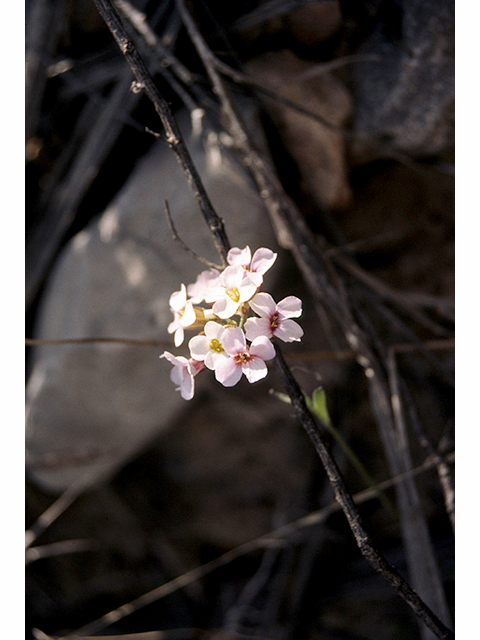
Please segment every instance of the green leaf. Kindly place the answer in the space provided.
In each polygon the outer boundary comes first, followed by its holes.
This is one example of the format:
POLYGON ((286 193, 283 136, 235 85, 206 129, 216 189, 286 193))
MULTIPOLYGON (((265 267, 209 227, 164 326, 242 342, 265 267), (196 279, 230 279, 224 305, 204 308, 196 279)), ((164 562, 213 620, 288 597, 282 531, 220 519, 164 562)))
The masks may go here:
POLYGON ((311 406, 309 407, 315 414, 322 423, 330 426, 331 422, 327 407, 327 403, 326 394, 323 388, 320 386, 313 391, 311 399, 308 399, 311 406))

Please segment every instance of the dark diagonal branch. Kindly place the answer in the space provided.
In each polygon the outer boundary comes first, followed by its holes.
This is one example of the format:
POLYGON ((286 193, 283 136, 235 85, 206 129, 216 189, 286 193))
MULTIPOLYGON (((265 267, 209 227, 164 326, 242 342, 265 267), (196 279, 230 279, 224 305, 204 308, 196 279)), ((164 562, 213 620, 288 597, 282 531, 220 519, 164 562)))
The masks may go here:
POLYGON ((226 264, 226 256, 230 246, 224 226, 223 220, 217 215, 207 194, 178 127, 168 105, 159 92, 133 42, 129 37, 115 8, 110 0, 94 0, 99 11, 113 35, 121 51, 125 57, 133 72, 137 81, 141 84, 147 95, 153 103, 165 129, 167 142, 176 155, 185 174, 199 206, 213 236, 214 242, 222 261, 226 264))

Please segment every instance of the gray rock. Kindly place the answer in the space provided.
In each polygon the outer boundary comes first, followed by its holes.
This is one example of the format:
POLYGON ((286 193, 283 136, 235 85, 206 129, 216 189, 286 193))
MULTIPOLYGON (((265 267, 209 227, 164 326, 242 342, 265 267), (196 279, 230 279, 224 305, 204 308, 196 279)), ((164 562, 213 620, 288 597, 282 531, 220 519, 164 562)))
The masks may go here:
POLYGON ((401 5, 401 29, 399 34, 390 35, 384 25, 380 23, 358 52, 377 58, 352 66, 352 76, 356 103, 354 121, 354 131, 358 135, 352 151, 357 161, 368 161, 382 153, 378 148, 378 142, 396 152, 401 152, 420 157, 440 154, 452 148, 454 140, 454 44, 455 40, 454 3, 450 0, 436 2, 421 0, 405 0, 401 5))
MULTIPOLYGON (((113 472, 125 459, 134 454, 150 439, 167 428, 172 419, 186 404, 170 380, 170 365, 158 356, 165 350, 187 354, 186 344, 177 351, 166 329, 172 318, 168 303, 171 293, 192 282, 205 267, 184 251, 173 239, 166 220, 163 203, 167 198, 178 233, 191 249, 214 262, 219 261, 209 232, 174 154, 164 143, 156 143, 149 153, 139 162, 125 186, 100 218, 75 236, 58 259, 44 295, 35 332, 38 339, 62 339, 92 337, 112 337, 165 340, 165 348, 102 343, 36 347, 27 390, 27 415, 26 434, 27 456, 34 479, 47 489, 59 491, 88 472, 94 478, 113 472)), ((207 146, 190 134, 189 117, 179 120, 191 154, 214 206, 224 219, 232 245, 276 248, 274 237, 261 200, 242 167, 231 154, 219 145, 219 135, 211 129, 207 146)))

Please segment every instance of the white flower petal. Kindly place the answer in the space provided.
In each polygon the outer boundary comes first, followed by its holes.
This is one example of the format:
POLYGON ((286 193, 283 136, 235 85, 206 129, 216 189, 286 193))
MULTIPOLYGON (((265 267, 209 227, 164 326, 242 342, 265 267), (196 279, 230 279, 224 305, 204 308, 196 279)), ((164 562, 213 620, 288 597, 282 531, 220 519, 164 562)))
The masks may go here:
POLYGON ((196 316, 194 308, 192 302, 188 301, 185 306, 184 311, 180 318, 180 323, 183 327, 187 327, 193 324, 196 320, 196 316))
POLYGON ((250 301, 250 306, 256 313, 262 317, 268 318, 275 312, 277 308, 274 300, 272 296, 268 293, 260 292, 250 301))
POLYGON ((181 394, 184 399, 189 400, 194 396, 194 377, 191 364, 184 356, 176 356, 166 351, 159 357, 164 357, 174 366, 170 374, 171 380, 177 385, 176 390, 180 390, 181 394))
POLYGON ((226 327, 214 321, 210 321, 205 324, 204 330, 206 337, 210 340, 214 339, 221 340, 221 336, 226 327))
POLYGON ((298 297, 294 296, 289 296, 280 301, 277 305, 277 310, 281 313, 283 317, 289 318, 294 317, 299 317, 302 313, 302 301, 298 297))
POLYGON ((178 312, 182 310, 186 304, 187 298, 186 287, 182 283, 180 291, 175 292, 170 296, 169 303, 171 309, 178 312))
POLYGON ((173 321, 168 325, 167 330, 170 334, 175 332, 176 330, 180 325, 179 318, 180 318, 178 314, 175 314, 175 317, 173 321))
POLYGON ((205 302, 212 303, 221 298, 225 295, 225 287, 220 285, 217 283, 205 292, 205 302))
POLYGON ((274 335, 285 342, 300 341, 301 337, 303 336, 304 332, 300 325, 293 320, 287 319, 282 319, 275 331, 274 335))
POLYGON ((208 353, 209 351, 209 347, 210 339, 205 336, 193 336, 190 340, 188 344, 190 351, 191 357, 196 360, 203 361, 208 353))
POLYGON ((225 329, 222 335, 221 342, 225 350, 228 355, 233 356, 237 355, 240 353, 244 353, 246 349, 246 344, 245 335, 242 329, 238 327, 225 329))
POLYGON ((216 367, 221 360, 230 359, 228 355, 224 352, 219 353, 211 350, 210 349, 205 358, 205 366, 211 370, 215 370, 216 367))
POLYGON ((263 274, 273 265, 277 257, 277 254, 267 248, 259 248, 254 254, 251 263, 250 270, 263 274))
POLYGON ((189 400, 193 398, 194 394, 194 379, 193 375, 185 371, 184 375, 179 388, 181 395, 185 400, 189 400))
POLYGON ((166 358, 170 363, 175 365, 178 366, 186 366, 188 365, 188 361, 185 357, 181 356, 175 356, 169 352, 168 351, 164 351, 164 353, 159 357, 162 358, 166 358))
POLYGON ((246 273, 242 266, 237 265, 229 266, 225 268, 220 277, 220 284, 228 290, 239 286, 244 277, 246 273))
POLYGON ((258 288, 257 284, 248 276, 243 279, 243 281, 239 284, 238 289, 240 296, 240 302, 245 302, 250 300, 255 294, 258 288))
POLYGON ((268 374, 268 369, 264 361, 260 358, 254 358, 248 362, 242 365, 242 370, 246 377, 249 382, 252 383, 264 378, 268 374))
POLYGON ((230 358, 224 358, 216 364, 215 371, 215 376, 218 382, 227 387, 231 387, 238 383, 242 375, 242 367, 238 365, 230 358))
POLYGON ((197 278, 195 283, 188 285, 187 292, 190 297, 193 304, 198 304, 203 301, 208 290, 215 285, 220 275, 220 271, 213 269, 202 271, 197 278))
POLYGON ((257 289, 263 284, 263 276, 261 273, 257 272, 253 272, 249 271, 251 272, 246 272, 248 276, 249 279, 256 285, 257 289))
POLYGON ((239 305, 239 303, 234 301, 227 294, 223 297, 215 302, 212 308, 213 313, 218 317, 222 319, 227 319, 235 315, 239 305))
POLYGON ((254 339, 251 344, 250 349, 250 355, 258 357, 264 360, 268 360, 272 359, 275 355, 275 349, 273 345, 268 338, 264 336, 261 336, 254 339))
POLYGON ((230 249, 227 255, 227 260, 228 264, 233 265, 239 265, 243 267, 249 267, 251 260, 251 253, 250 248, 247 246, 242 250, 238 248, 234 248, 230 249))
POLYGON ((184 331, 182 326, 178 326, 174 334, 174 343, 176 347, 178 347, 182 345, 184 340, 184 331))
POLYGON ((266 318, 260 317, 262 318, 248 318, 244 326, 244 328, 247 340, 252 341, 256 338, 260 336, 264 336, 268 338, 274 337, 271 328, 270 321, 266 318))

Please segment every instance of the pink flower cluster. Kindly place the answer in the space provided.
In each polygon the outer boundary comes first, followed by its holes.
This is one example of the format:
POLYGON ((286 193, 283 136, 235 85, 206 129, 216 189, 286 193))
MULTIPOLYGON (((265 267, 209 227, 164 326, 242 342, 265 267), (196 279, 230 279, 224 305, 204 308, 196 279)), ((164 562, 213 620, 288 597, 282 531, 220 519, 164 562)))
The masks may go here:
POLYGON ((184 343, 184 329, 201 329, 201 333, 191 338, 188 344, 191 357, 176 356, 166 351, 160 357, 165 358, 174 366, 170 376, 184 399, 189 400, 194 396, 194 377, 202 370, 212 370, 217 381, 227 387, 235 386, 244 374, 250 383, 263 379, 268 373, 266 362, 275 356, 275 349, 271 341, 274 336, 285 342, 300 341, 303 334, 302 328, 292 319, 300 316, 302 312, 302 301, 294 296, 288 296, 277 304, 269 293, 261 292, 264 275, 275 262, 277 254, 266 248, 260 248, 252 255, 248 246, 243 249, 232 248, 227 255, 228 266, 221 272, 215 269, 202 271, 194 284, 182 287, 170 297, 170 305, 174 318, 167 331, 174 334, 174 342, 177 347, 184 343))

